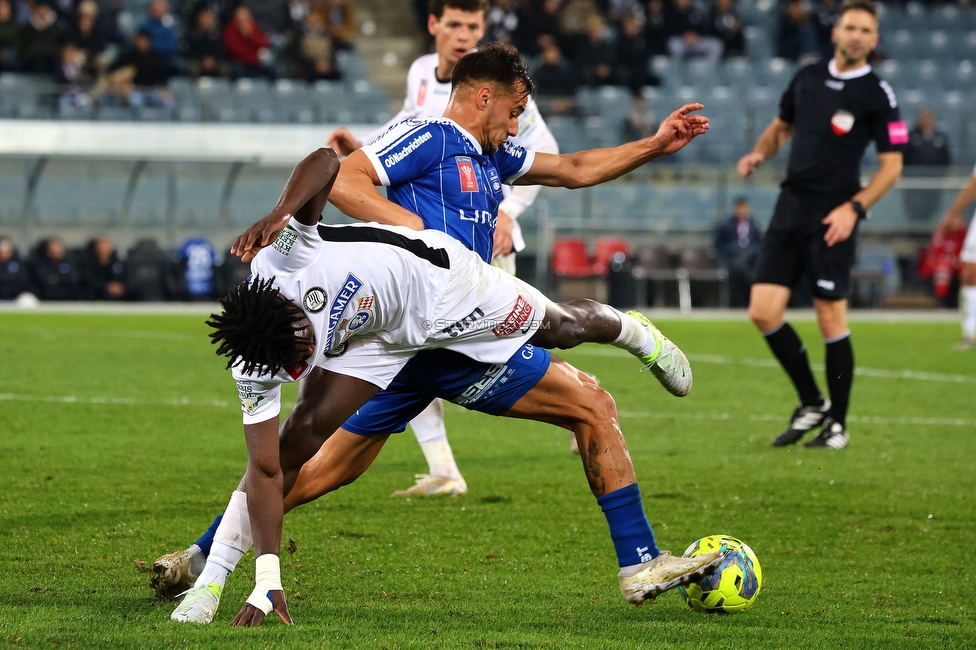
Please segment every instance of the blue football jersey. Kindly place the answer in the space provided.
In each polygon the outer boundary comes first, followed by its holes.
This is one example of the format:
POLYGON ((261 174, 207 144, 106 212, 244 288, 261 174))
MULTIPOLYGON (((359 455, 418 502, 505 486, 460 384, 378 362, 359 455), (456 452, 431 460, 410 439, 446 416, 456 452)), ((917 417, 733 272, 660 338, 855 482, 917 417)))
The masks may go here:
POLYGON ((421 217, 426 228, 440 230, 450 235, 478 254, 487 262, 491 261, 498 206, 502 199, 502 184, 511 184, 530 169, 535 153, 507 142, 490 156, 484 155, 477 140, 448 118, 426 119, 407 119, 395 125, 373 142, 362 147, 383 184, 388 187, 387 195, 390 200, 421 217))

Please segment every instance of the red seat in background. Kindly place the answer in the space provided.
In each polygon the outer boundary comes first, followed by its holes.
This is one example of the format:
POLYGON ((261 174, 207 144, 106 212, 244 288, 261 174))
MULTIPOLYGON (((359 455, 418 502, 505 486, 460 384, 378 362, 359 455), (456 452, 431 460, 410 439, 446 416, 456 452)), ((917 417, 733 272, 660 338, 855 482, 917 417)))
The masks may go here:
POLYGON ((626 240, 618 237, 605 237, 597 240, 596 245, 596 252, 593 264, 593 272, 600 275, 608 275, 611 260, 616 253, 623 253, 625 257, 630 257, 630 250, 629 245, 626 240))
POLYGON ((589 277, 594 275, 594 264, 590 259, 587 250, 586 242, 580 238, 559 238, 554 243, 552 253, 552 268, 557 276, 574 278, 589 277))

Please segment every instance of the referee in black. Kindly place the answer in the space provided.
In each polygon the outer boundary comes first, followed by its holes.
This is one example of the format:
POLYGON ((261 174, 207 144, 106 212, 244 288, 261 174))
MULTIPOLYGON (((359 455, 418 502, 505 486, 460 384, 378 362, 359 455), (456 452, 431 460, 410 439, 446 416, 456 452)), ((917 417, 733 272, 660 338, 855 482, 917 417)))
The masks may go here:
POLYGON ((800 400, 787 429, 773 440, 773 446, 794 444, 813 428, 823 428, 806 446, 841 449, 850 443, 845 423, 854 371, 854 359, 847 319, 851 269, 855 259, 855 239, 858 221, 898 181, 902 168, 902 148, 908 140, 908 127, 899 117, 896 98, 890 86, 873 73, 866 61, 879 40, 877 7, 869 0, 845 0, 831 35, 836 48, 832 60, 802 67, 781 97, 779 114, 766 129, 751 152, 740 159, 736 170, 746 178, 761 164, 775 155, 792 134, 793 138, 786 177, 764 240, 750 297, 749 315, 796 387, 800 400), (792 288, 803 275, 809 283, 826 352, 825 361, 829 400, 822 395, 813 376, 802 340, 783 318, 792 288), (875 141, 881 167, 864 188, 860 186, 860 161, 868 144, 875 141))

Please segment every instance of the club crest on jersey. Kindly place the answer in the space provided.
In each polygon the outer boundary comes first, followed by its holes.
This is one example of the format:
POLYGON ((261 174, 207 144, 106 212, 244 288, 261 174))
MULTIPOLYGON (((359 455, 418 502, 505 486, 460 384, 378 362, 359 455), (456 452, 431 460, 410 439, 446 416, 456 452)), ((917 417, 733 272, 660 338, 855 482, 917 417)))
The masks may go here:
POLYGON ((491 185, 492 189, 496 192, 501 191, 501 183, 498 174, 497 170, 493 167, 489 166, 487 170, 488 180, 491 185))
POLYGON ((837 110, 832 117, 830 122, 831 128, 835 135, 840 136, 848 134, 851 130, 855 122, 855 118, 853 114, 844 110, 837 110))
POLYGON ((329 332, 327 349, 331 349, 336 328, 342 314, 349 303, 362 286, 362 282, 351 273, 347 277, 342 287, 331 304, 329 315, 329 332))
POLYGON ((360 298, 359 297, 357 311, 367 310, 371 310, 373 306, 374 302, 374 296, 367 296, 360 298))
POLYGON ((467 193, 471 193, 478 192, 478 185, 474 167, 472 160, 468 157, 456 157, 456 163, 458 168, 461 191, 467 193))
POLYGON ((304 293, 303 302, 304 308, 311 313, 318 313, 324 309, 327 299, 327 293, 320 287, 313 287, 304 293))
POLYGON ((357 312, 349 322, 347 326, 347 332, 354 333, 368 323, 372 315, 371 311, 365 310, 357 312))

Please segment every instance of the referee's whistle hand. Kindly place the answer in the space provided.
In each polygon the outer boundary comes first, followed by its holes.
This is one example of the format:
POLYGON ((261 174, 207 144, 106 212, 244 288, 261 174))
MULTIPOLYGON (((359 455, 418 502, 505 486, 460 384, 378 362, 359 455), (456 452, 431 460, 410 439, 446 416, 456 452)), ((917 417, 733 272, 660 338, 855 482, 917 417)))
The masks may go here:
POLYGON ((857 221, 858 216, 850 202, 846 202, 833 210, 821 221, 828 227, 823 238, 829 247, 848 239, 853 231, 855 225, 857 221))

